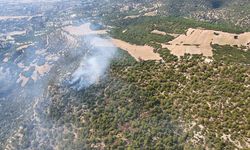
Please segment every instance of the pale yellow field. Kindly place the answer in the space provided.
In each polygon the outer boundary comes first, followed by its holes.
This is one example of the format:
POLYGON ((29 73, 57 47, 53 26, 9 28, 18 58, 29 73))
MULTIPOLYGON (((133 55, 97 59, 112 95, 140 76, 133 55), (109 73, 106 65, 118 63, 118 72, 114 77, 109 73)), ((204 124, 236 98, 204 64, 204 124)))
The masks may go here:
POLYGON ((162 31, 156 30, 154 30, 150 33, 162 35, 166 35, 167 33, 162 31))
POLYGON ((250 32, 245 33, 241 34, 235 34, 218 31, 211 30, 195 29, 189 28, 186 34, 179 35, 178 37, 171 41, 167 43, 162 44, 163 48, 168 48, 171 52, 173 54, 177 56, 184 56, 185 53, 192 54, 202 54, 205 56, 213 56, 212 48, 211 44, 226 45, 230 45, 232 46, 237 45, 238 47, 243 46, 250 48, 250 32))
POLYGON ((125 42, 121 40, 116 39, 112 39, 112 43, 117 47, 122 49, 126 51, 137 60, 137 61, 141 59, 142 60, 160 60, 162 59, 158 53, 155 53, 153 52, 154 48, 146 45, 145 46, 141 46, 135 45, 125 42))

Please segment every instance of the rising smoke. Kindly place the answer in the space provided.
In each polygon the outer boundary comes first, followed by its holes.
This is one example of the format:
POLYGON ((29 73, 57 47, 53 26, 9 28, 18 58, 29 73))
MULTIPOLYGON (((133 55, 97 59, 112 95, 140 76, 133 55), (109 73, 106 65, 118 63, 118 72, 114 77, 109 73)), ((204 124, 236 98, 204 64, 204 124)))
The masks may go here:
POLYGON ((92 35, 90 36, 85 36, 84 39, 86 43, 86 48, 90 50, 86 57, 83 58, 79 66, 76 70, 72 75, 72 79, 70 82, 74 89, 79 90, 90 86, 98 81, 100 77, 102 77, 109 66, 110 63, 116 51, 116 49, 114 45, 107 39, 101 38, 97 36, 92 35))

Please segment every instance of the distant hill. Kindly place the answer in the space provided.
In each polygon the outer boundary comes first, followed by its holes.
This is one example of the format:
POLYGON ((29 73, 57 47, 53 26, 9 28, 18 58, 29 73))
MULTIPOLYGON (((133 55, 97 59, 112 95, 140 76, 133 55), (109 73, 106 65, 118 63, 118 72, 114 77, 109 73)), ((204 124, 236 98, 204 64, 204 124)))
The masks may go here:
MULTIPOLYGON (((236 25, 247 27, 249 28, 250 24, 250 4, 248 0, 177 0, 179 1, 173 0, 158 0, 154 1, 150 0, 139 0, 135 1, 129 0, 124 1, 116 0, 110 0, 113 6, 117 5, 119 8, 123 8, 126 6, 128 6, 127 12, 130 14, 133 13, 137 13, 141 14, 147 11, 157 10, 158 14, 169 16, 179 16, 197 19, 198 20, 203 20, 211 22, 228 22, 232 23, 236 25)), ((123 11, 125 9, 119 9, 123 11)))

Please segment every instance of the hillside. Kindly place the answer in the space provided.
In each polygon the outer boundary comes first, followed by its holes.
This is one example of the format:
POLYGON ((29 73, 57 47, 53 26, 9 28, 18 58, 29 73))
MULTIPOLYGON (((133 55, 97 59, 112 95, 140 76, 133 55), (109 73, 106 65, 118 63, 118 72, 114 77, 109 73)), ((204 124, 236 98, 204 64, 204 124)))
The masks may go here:
MULTIPOLYGON (((159 43, 167 42, 174 39, 175 34, 184 34, 190 28, 206 30, 211 30, 216 33, 223 34, 219 31, 234 35, 246 32, 249 29, 235 26, 231 24, 213 24, 176 17, 138 17, 108 23, 114 27, 110 31, 111 36, 136 46, 148 44, 154 48, 154 52, 160 54, 162 60, 158 61, 151 60, 145 61, 136 59, 137 61, 126 52, 121 50, 112 62, 110 70, 106 72, 106 77, 101 81, 92 86, 77 93, 65 92, 65 88, 52 84, 54 88, 51 92, 53 103, 50 108, 50 116, 59 122, 69 124, 73 131, 75 125, 77 129, 76 135, 69 135, 62 138, 68 141, 61 146, 64 147, 79 147, 83 146, 87 149, 113 149, 122 148, 135 149, 139 148, 146 149, 223 149, 240 149, 249 148, 249 125, 250 75, 249 69, 250 52, 248 47, 241 46, 211 44, 213 56, 209 57, 210 61, 207 61, 207 57, 200 55, 194 55, 186 54, 180 57, 172 55, 170 50, 162 47, 159 43), (151 32, 155 29, 162 31, 161 34, 155 34, 151 32), (67 97, 74 97, 72 101, 68 101, 67 97), (69 137, 75 139, 73 143, 69 137), (85 108, 79 108, 80 105, 85 108)), ((125 49, 129 52, 129 47, 125 49)))
POLYGON ((86 150, 126 149, 193 150, 248 150, 250 146, 250 25, 249 0, 74 0, 46 0, 0 1, 0 132, 0 149, 9 150, 86 150))
MULTIPOLYGON (((73 97, 67 94, 60 95, 64 90, 59 87, 51 91, 53 97, 53 104, 50 109, 50 115, 57 120, 78 127, 77 136, 72 136, 76 138, 76 142, 71 143, 70 140, 61 147, 81 144, 83 140, 86 148, 106 149, 113 148, 133 148, 202 149, 206 147, 210 149, 224 149, 245 148, 249 147, 249 102, 250 98, 249 79, 250 77, 249 66, 241 65, 234 63, 227 64, 220 60, 209 64, 203 61, 200 57, 192 58, 188 56, 180 61, 169 61, 169 63, 159 63, 152 61, 136 62, 127 54, 121 51, 121 53, 113 63, 109 76, 102 82, 80 92, 75 100, 69 101, 64 98, 73 97), (79 108, 77 112, 71 110, 76 107, 80 106, 84 106, 84 113, 79 108)), ((64 137, 66 141, 69 137, 64 137)))
MULTIPOLYGON (((137 149, 238 149, 249 148, 249 124, 250 76, 249 67, 250 53, 248 45, 220 44, 208 43, 211 48, 212 56, 208 57, 187 54, 178 57, 172 54, 170 49, 162 47, 161 43, 167 43, 182 35, 189 35, 185 32, 191 29, 198 30, 211 31, 212 35, 216 37, 220 34, 231 34, 234 40, 236 35, 249 32, 249 28, 237 26, 229 22, 220 21, 215 23, 211 23, 192 19, 182 18, 182 13, 173 10, 171 17, 161 16, 138 16, 136 11, 125 16, 126 11, 116 16, 107 13, 103 19, 107 26, 111 26, 109 33, 114 39, 118 39, 127 44, 126 51, 120 50, 103 80, 88 88, 76 93, 69 92, 65 94, 65 87, 55 86, 51 92, 53 104, 50 108, 50 116, 60 123, 65 123, 70 125, 74 134, 63 137, 67 141, 61 147, 79 147, 83 146, 87 149, 116 149, 120 148, 137 149), (148 45, 154 49, 154 54, 160 54, 162 60, 155 61, 154 59, 146 61, 141 57, 134 55, 128 50, 132 47, 148 45), (67 97, 75 97, 72 101, 68 102, 67 97), (172 16, 175 13, 180 14, 176 17, 172 16), (78 127, 75 134, 74 126, 78 127), (73 143, 69 138, 75 139, 73 143)), ((221 9, 225 7, 234 7, 223 2, 215 9, 221 9)), ((211 3, 203 2, 204 9, 212 8, 211 3)), ((146 5, 142 1, 138 1, 137 10, 146 5)), ((126 3, 133 6, 133 0, 126 3)), ((172 2, 179 11, 178 4, 172 2)), ((183 1, 183 4, 190 3, 190 1, 183 1)), ((120 7, 125 5, 118 2, 120 7)), ((199 12, 190 8, 194 12, 199 12)))

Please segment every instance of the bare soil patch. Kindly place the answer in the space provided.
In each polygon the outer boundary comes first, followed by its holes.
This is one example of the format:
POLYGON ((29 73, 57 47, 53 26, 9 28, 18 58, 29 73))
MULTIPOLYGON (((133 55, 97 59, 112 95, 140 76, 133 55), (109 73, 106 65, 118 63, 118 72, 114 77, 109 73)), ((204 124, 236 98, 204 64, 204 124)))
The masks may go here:
POLYGON ((167 35, 167 33, 162 31, 156 30, 154 30, 150 33, 162 35, 167 35))

